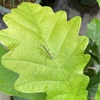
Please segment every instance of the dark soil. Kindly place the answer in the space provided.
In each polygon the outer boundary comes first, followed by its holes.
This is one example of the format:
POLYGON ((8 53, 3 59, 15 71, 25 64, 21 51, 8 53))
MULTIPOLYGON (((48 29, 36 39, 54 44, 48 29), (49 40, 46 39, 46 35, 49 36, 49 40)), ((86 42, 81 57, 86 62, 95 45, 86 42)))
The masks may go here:
POLYGON ((51 6, 52 7, 54 11, 63 10, 67 12, 67 14, 70 13, 68 9, 71 8, 71 9, 75 9, 79 12, 81 17, 83 18, 85 13, 87 13, 91 15, 89 16, 93 16, 97 14, 99 10, 99 7, 96 1, 94 0, 92 0, 92 4, 91 1, 89 5, 83 4, 80 3, 80 0, 42 0, 42 1, 41 5, 45 6, 48 5, 46 6, 51 6))
MULTIPOLYGON (((21 3, 22 3, 23 0, 15 0, 12 2, 11 3, 12 0, 0 0, 0 5, 1 5, 9 9, 16 7, 21 3), (4 1, 5 1, 5 2, 4 3, 4 1)), ((28 1, 34 3, 36 1, 34 0, 24 0, 26 3, 28 1)))
POLYGON ((3 21, 2 19, 3 15, 0 14, 0 30, 3 29, 7 28, 7 27, 3 21))
MULTIPOLYGON (((81 0, 68 0, 68 6, 71 7, 72 9, 75 9, 80 12, 82 18, 86 12, 87 13, 90 14, 92 16, 97 14, 99 10, 99 7, 98 5, 97 2, 94 2, 94 4, 91 4, 91 1, 89 5, 84 4, 83 5, 79 1, 81 0)), ((92 0, 93 1, 93 0, 92 0)), ((95 1, 95 0, 94 1, 95 1)))

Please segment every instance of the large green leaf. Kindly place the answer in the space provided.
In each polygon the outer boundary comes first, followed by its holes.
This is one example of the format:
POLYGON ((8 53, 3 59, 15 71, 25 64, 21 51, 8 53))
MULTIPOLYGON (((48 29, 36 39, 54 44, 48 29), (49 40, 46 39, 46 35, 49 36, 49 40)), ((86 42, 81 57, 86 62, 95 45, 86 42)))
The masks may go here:
POLYGON ((50 7, 41 7, 39 4, 23 3, 16 9, 13 9, 11 14, 6 15, 4 18, 5 23, 8 25, 8 29, 4 30, 0 32, 0 42, 4 44, 8 49, 9 47, 9 52, 5 54, 2 58, 2 62, 4 66, 13 71, 19 74, 20 77, 18 79, 15 84, 15 89, 22 92, 26 93, 30 93, 45 92, 49 95, 47 95, 47 100, 80 100, 86 100, 86 96, 87 94, 86 90, 87 80, 88 80, 83 74, 83 69, 86 64, 89 60, 90 56, 83 53, 85 48, 88 43, 88 39, 84 36, 78 36, 80 25, 81 20, 80 17, 76 17, 71 20, 67 22, 66 19, 66 14, 64 11, 60 11, 56 13, 54 13, 50 7))
POLYGON ((27 93, 23 93, 19 92, 14 89, 14 83, 18 77, 18 74, 15 73, 9 70, 2 66, 4 65, 1 64, 1 60, 2 54, 3 56, 6 52, 7 54, 7 50, 2 47, 4 46, 0 45, 0 91, 5 93, 11 96, 19 96, 25 98, 27 98, 33 100, 45 100, 46 96, 46 94, 41 94, 43 93, 39 94, 36 94, 38 93, 34 94, 33 93, 31 94, 27 93))

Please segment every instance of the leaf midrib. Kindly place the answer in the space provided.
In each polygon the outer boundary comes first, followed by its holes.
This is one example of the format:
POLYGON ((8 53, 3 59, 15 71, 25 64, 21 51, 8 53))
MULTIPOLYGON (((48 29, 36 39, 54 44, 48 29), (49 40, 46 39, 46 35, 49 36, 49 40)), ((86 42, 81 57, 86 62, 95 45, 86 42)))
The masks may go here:
POLYGON ((64 74, 60 67, 59 68, 60 64, 59 66, 56 61, 55 61, 57 65, 57 68, 61 74, 61 75, 63 78, 67 86, 69 87, 70 91, 72 91, 73 94, 76 99, 79 100, 74 91, 71 87, 64 74))

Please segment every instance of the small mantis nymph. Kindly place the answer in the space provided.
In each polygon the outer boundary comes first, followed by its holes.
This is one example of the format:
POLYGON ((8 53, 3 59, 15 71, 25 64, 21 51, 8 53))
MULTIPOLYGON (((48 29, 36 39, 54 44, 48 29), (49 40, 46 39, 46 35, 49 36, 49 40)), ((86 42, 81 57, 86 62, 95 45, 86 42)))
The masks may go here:
POLYGON ((45 51, 46 51, 50 58, 51 59, 53 59, 52 55, 50 53, 45 46, 41 45, 45 51))

